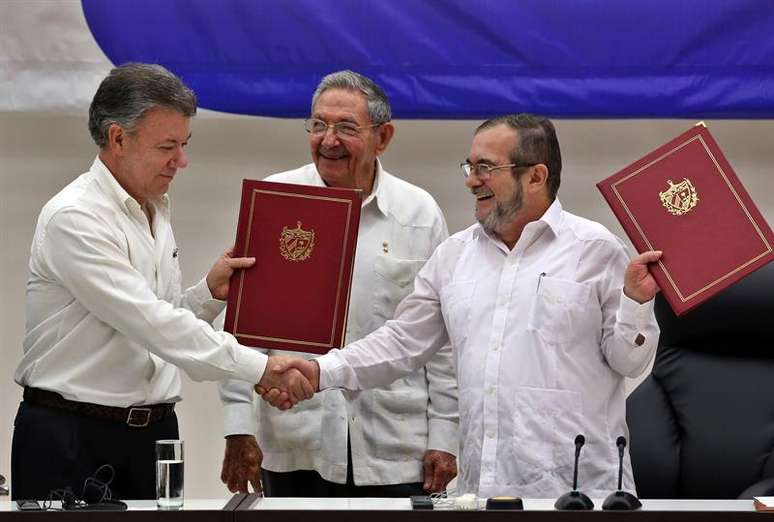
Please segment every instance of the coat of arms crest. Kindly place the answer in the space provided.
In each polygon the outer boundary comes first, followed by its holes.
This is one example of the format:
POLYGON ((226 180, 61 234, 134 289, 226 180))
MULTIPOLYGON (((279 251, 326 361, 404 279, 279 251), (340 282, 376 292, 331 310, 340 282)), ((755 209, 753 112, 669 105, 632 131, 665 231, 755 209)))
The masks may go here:
POLYGON ((314 248, 315 234, 314 230, 302 230, 300 221, 298 221, 296 228, 291 229, 286 226, 283 227, 280 238, 280 252, 283 257, 290 261, 302 261, 309 258, 314 248))
POLYGON ((675 185, 671 179, 667 181, 669 185, 668 189, 663 192, 659 192, 660 199, 664 207, 673 215, 683 215, 692 210, 696 205, 699 200, 696 190, 689 179, 683 178, 684 179, 675 185))

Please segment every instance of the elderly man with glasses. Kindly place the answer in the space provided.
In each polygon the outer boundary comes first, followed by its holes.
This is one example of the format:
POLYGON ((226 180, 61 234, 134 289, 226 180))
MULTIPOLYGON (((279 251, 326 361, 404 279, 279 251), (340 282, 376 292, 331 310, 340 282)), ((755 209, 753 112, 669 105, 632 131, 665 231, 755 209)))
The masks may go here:
MULTIPOLYGON (((441 491, 455 475, 458 434, 457 390, 451 351, 449 346, 390 386, 355 394, 334 390, 327 391, 299 405, 295 414, 283 414, 261 403, 254 410, 252 386, 234 381, 220 387, 225 409, 226 447, 221 478, 231 491, 247 491, 248 481, 259 491, 261 468, 266 496, 405 496, 441 491)), ((449 235, 440 209, 428 193, 384 171, 378 158, 387 148, 395 130, 387 97, 373 81, 351 71, 339 71, 323 78, 312 98, 312 116, 305 121, 313 162, 298 169, 270 176, 268 181, 361 189, 364 194, 346 339, 349 343, 358 340, 390 320, 398 303, 411 291, 414 276, 434 250, 449 235)))
MULTIPOLYGON (((644 372, 657 346, 659 331, 653 312, 653 299, 658 289, 647 267, 658 260, 661 252, 648 252, 630 259, 620 241, 601 225, 566 212, 557 198, 561 168, 560 150, 553 124, 545 118, 522 114, 498 117, 485 122, 476 130, 468 158, 461 165, 466 185, 474 196, 477 224, 445 240, 418 274, 413 291, 397 308, 395 320, 359 341, 312 361, 294 360, 288 367, 297 367, 320 389, 339 387, 353 391, 384 385, 422 365, 439 349, 451 341, 458 369, 461 443, 459 491, 487 496, 516 494, 531 497, 556 497, 572 488, 574 438, 583 433, 586 443, 580 469, 581 486, 592 497, 606 495, 617 483, 616 437, 626 436, 624 379, 644 372)), ((289 406, 280 390, 269 390, 264 397, 283 407, 289 406)), ((624 488, 632 490, 634 485, 628 453, 624 465, 624 488)))

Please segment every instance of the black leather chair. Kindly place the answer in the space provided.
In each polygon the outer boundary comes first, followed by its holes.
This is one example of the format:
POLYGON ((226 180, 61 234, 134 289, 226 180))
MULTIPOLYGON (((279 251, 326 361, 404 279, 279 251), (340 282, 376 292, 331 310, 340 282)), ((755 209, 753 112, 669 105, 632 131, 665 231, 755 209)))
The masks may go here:
POLYGON ((769 264, 682 317, 676 317, 661 296, 657 296, 656 315, 662 331, 652 373, 627 399, 627 420, 630 431, 630 448, 637 493, 642 498, 747 498, 774 493, 774 262, 769 264))

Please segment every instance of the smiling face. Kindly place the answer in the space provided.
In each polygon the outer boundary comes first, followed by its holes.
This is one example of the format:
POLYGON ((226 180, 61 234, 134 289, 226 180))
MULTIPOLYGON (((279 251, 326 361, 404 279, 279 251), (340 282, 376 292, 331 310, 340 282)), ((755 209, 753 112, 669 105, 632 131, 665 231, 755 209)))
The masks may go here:
MULTIPOLYGON (((494 207, 484 218, 479 218, 477 209, 477 220, 489 234, 498 234, 508 224, 514 221, 524 204, 523 190, 517 180, 515 180, 514 188, 509 198, 503 201, 497 199, 492 192, 487 189, 475 194, 479 201, 495 201, 494 207)), ((513 180, 512 174, 505 174, 510 176, 513 180)))
POLYGON ((150 200, 157 199, 167 192, 178 170, 184 168, 189 164, 184 150, 190 138, 190 118, 172 110, 161 107, 155 107, 147 112, 138 122, 134 130, 129 132, 114 123, 109 132, 109 141, 103 153, 107 154, 107 161, 103 160, 124 189, 143 206, 150 200))
POLYGON ((370 194, 374 182, 376 158, 386 149, 392 136, 394 129, 391 123, 385 123, 377 127, 369 127, 372 123, 369 117, 366 97, 359 92, 333 88, 323 92, 318 98, 311 116, 331 124, 346 122, 362 127, 358 136, 344 137, 338 136, 331 127, 323 134, 310 134, 310 146, 313 159, 319 174, 328 186, 350 188, 359 188, 370 194))
MULTIPOLYGON (((524 193, 521 181, 523 176, 514 177, 513 172, 509 167, 493 171, 489 180, 483 181, 474 173, 466 179, 466 184, 476 198, 475 217, 488 233, 500 236, 503 230, 517 219, 519 212, 524 205, 524 193)), ((495 127, 481 131, 474 136, 468 160, 472 164, 484 164, 495 166, 511 163, 511 154, 517 145, 517 132, 503 124, 495 127)))

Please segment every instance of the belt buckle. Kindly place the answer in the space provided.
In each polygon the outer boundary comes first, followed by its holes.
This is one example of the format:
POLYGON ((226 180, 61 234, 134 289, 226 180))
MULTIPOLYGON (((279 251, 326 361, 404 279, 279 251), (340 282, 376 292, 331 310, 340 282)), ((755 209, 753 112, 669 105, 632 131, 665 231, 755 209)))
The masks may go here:
POLYGON ((132 407, 129 411, 126 422, 128 426, 138 428, 147 427, 150 421, 152 409, 151 408, 141 407, 132 407))

